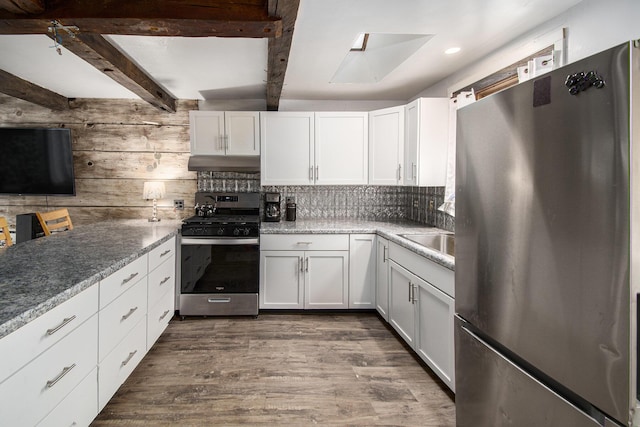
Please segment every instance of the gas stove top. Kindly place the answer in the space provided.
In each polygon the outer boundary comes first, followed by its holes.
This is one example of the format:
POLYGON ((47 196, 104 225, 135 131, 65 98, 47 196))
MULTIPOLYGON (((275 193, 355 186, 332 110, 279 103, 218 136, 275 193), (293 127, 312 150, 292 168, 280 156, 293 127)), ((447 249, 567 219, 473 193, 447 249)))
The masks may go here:
POLYGON ((196 194, 196 202, 195 215, 184 220, 182 226, 182 236, 188 236, 248 238, 254 238, 259 236, 259 208, 260 198, 259 193, 216 193, 202 192, 196 194))

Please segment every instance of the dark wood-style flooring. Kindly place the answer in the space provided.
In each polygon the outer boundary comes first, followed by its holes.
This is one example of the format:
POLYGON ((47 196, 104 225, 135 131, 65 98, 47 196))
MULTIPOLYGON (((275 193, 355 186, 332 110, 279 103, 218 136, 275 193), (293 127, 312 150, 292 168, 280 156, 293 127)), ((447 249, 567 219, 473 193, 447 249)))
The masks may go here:
POLYGON ((262 314, 257 318, 188 318, 183 321, 173 319, 165 332, 129 378, 95 420, 91 426, 134 425, 210 426, 215 425, 354 425, 455 426, 455 407, 452 394, 426 366, 420 361, 375 313, 336 313, 274 313, 262 314))

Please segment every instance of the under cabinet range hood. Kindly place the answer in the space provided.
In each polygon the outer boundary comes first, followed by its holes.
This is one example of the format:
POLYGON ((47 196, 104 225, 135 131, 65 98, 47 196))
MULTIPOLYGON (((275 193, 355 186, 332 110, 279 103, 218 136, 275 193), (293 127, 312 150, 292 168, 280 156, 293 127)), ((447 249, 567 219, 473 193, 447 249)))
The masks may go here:
POLYGON ((260 156, 224 156, 202 155, 194 155, 189 158, 188 165, 188 170, 193 171, 207 171, 230 172, 241 172, 252 173, 260 171, 260 156))

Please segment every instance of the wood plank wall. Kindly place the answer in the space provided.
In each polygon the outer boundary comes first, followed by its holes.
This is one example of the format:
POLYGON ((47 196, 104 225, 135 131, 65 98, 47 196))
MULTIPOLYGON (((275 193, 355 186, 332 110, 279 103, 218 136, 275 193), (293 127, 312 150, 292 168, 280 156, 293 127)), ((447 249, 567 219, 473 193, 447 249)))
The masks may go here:
POLYGON ((73 151, 76 180, 76 196, 22 196, 0 195, 0 216, 5 216, 11 225, 15 226, 15 215, 23 213, 52 210, 61 207, 68 207, 74 225, 87 224, 110 219, 142 219, 151 217, 153 203, 142 199, 143 183, 148 180, 160 180, 165 182, 168 197, 158 201, 158 216, 164 219, 178 219, 191 216, 197 184, 197 174, 186 169, 189 156, 189 122, 188 111, 198 109, 197 100, 178 100, 176 113, 163 112, 142 101, 115 99, 79 99, 71 101, 72 109, 65 111, 55 111, 12 97, 0 94, 0 127, 65 127, 71 129, 73 140, 73 151), (173 207, 173 199, 184 199, 185 211, 175 211, 173 207))

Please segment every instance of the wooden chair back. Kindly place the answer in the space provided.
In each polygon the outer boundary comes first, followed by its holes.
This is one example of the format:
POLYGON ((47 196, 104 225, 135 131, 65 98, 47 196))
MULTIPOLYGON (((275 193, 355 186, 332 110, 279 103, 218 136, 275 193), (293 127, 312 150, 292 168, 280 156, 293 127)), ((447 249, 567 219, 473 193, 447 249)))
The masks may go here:
POLYGON ((5 242, 5 246, 10 246, 13 244, 11 236, 9 231, 8 224, 6 218, 2 217, 0 217, 0 240, 4 240, 5 242))
POLYGON ((46 236, 50 236, 52 231, 55 232, 67 230, 72 230, 73 228, 72 222, 67 208, 63 208, 48 212, 36 212, 36 215, 46 236))

